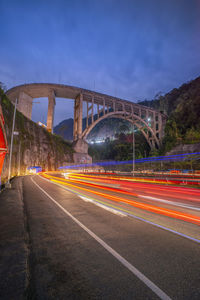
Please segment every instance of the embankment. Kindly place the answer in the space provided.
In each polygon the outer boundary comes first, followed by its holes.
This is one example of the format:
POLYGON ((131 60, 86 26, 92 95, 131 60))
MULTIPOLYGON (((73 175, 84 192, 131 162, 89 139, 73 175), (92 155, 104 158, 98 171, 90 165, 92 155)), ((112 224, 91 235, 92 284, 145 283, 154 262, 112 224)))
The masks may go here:
MULTIPOLYGON (((62 138, 48 132, 48 131, 32 121, 28 119, 21 113, 17 110, 16 115, 15 129, 19 134, 14 136, 13 146, 12 165, 11 173, 12 177, 16 175, 25 175, 27 172, 27 167, 32 166, 41 166, 44 170, 51 171, 56 170, 60 166, 69 163, 73 162, 73 150, 71 144, 63 140, 62 138)), ((14 107, 7 97, 3 93, 2 98, 2 108, 5 121, 5 127, 8 143, 9 148, 10 150, 10 145, 12 125, 13 115, 14 111, 14 107)), ((7 179, 8 174, 9 156, 7 153, 2 172, 2 183, 4 183, 7 179)))

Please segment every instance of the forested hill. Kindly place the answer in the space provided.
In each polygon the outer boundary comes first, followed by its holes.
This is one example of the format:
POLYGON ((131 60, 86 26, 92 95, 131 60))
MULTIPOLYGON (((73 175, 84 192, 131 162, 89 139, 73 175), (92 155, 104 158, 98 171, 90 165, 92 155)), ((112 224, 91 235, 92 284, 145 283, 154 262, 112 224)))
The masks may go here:
POLYGON ((60 122, 58 125, 54 127, 54 133, 60 136, 64 139, 70 141, 74 140, 73 139, 73 120, 71 117, 70 119, 66 119, 60 122))
POLYGON ((175 111, 177 110, 177 109, 182 111, 187 109, 192 110, 193 116, 195 118, 196 118, 199 111, 198 112, 195 110, 200 108, 200 77, 197 78, 189 82, 182 85, 178 88, 175 88, 165 95, 163 96, 159 95, 153 100, 147 100, 140 102, 140 104, 154 108, 160 110, 164 112, 169 116, 175 111))
POLYGON ((165 137, 163 143, 163 151, 165 152, 169 150, 178 144, 189 144, 196 143, 200 142, 200 77, 196 78, 196 79, 184 84, 178 88, 174 89, 165 95, 164 96, 160 96, 156 99, 149 101, 144 101, 139 104, 141 104, 152 107, 161 111, 162 111, 168 115, 168 121, 166 127, 165 133, 165 137))

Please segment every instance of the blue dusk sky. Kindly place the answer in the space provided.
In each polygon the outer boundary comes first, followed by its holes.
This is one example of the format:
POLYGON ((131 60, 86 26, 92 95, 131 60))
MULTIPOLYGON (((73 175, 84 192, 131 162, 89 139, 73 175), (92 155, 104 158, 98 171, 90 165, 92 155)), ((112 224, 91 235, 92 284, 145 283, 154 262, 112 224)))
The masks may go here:
MULTIPOLYGON (((151 99, 159 92, 165 93, 200 75, 200 1, 196 0, 91 0, 25 0, 0 0, 0 80, 8 88, 25 83, 38 82, 61 83, 93 90, 115 96, 132 101, 151 99)), ((57 99, 55 118, 55 125, 62 120, 73 116, 73 101, 57 99)), ((33 113, 33 120, 46 122, 47 99, 40 99, 38 103, 34 104, 33 113)))

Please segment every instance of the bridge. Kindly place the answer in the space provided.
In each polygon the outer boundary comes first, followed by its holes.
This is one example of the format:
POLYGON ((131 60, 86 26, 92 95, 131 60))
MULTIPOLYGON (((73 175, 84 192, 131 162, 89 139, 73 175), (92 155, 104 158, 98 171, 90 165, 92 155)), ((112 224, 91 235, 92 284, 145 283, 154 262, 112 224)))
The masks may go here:
POLYGON ((125 100, 115 97, 81 88, 60 84, 38 83, 34 83, 30 84, 26 84, 14 87, 8 90, 6 93, 10 100, 14 103, 17 97, 18 100, 17 109, 30 119, 32 114, 32 103, 34 98, 48 97, 47 129, 52 133, 53 127, 54 113, 56 102, 56 98, 74 99, 74 121, 73 138, 75 142, 82 141, 79 146, 82 147, 89 133, 94 127, 99 122, 105 118, 113 117, 118 118, 125 119, 137 127, 142 132, 151 148, 152 149, 160 146, 164 133, 164 129, 166 121, 166 116, 158 111, 148 107, 125 100), (83 130, 82 118, 83 120, 83 105, 86 105, 86 128, 83 130))

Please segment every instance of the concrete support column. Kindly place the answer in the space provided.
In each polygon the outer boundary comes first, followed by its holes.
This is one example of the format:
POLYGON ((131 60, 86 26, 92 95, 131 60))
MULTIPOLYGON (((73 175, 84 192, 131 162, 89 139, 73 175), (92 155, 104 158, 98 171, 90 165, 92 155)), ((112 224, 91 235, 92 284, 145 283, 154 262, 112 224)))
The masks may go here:
POLYGON ((77 140, 77 123, 78 119, 77 106, 77 99, 75 99, 74 104, 74 117, 73 132, 73 139, 74 141, 77 140))
POLYGON ((154 110, 153 114, 152 123, 152 128, 155 133, 156 133, 156 113, 154 110))
POLYGON ((131 119, 134 120, 134 112, 133 105, 131 105, 131 119))
POLYGON ((81 138, 82 134, 82 123, 83 107, 83 94, 80 94, 79 99, 79 107, 78 112, 79 110, 78 119, 78 129, 77 127, 78 138, 81 138))
POLYGON ((33 98, 31 97, 27 94, 23 92, 20 92, 19 94, 17 108, 20 112, 24 114, 27 118, 31 119, 32 115, 32 106, 33 98))
POLYGON ((103 115, 105 115, 105 98, 103 98, 103 115))
POLYGON ((145 110, 145 119, 148 125, 149 125, 149 120, 148 122, 149 116, 149 111, 147 110, 145 110))
POLYGON ((113 100, 113 112, 117 111, 116 110, 116 102, 117 101, 113 100))
POLYGON ((47 123, 47 130, 52 133, 53 133, 53 127, 54 117, 55 103, 56 105, 55 100, 55 95, 54 91, 50 91, 49 93, 48 100, 48 106, 47 123))
POLYGON ((155 149, 156 148, 155 143, 155 141, 152 137, 151 140, 151 149, 155 149))
POLYGON ((74 108, 74 128, 73 137, 74 141, 81 138, 82 134, 82 123, 83 105, 83 94, 81 94, 75 99, 74 108))
POLYGON ((86 124, 86 128, 88 128, 88 127, 89 121, 88 123, 89 117, 89 104, 87 100, 87 115, 86 124))
POLYGON ((94 121, 94 96, 92 96, 92 124, 94 121))

